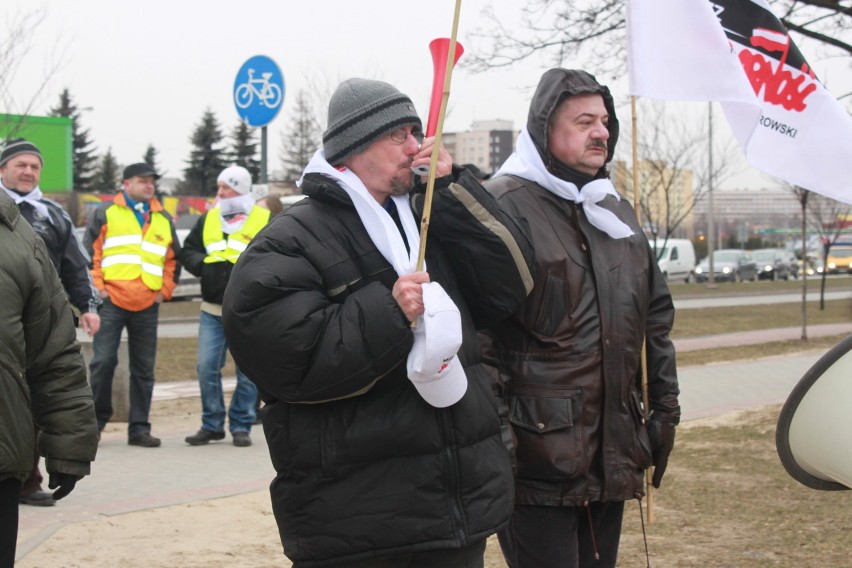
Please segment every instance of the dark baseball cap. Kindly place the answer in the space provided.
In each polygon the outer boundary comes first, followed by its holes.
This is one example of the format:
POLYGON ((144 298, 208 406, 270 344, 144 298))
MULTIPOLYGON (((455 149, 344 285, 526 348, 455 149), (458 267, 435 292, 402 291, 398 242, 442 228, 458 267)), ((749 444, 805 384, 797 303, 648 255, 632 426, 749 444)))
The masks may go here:
POLYGON ((152 166, 143 162, 141 163, 137 163, 127 166, 124 170, 122 180, 126 180, 135 176, 151 176, 155 179, 159 179, 160 175, 156 173, 152 166))

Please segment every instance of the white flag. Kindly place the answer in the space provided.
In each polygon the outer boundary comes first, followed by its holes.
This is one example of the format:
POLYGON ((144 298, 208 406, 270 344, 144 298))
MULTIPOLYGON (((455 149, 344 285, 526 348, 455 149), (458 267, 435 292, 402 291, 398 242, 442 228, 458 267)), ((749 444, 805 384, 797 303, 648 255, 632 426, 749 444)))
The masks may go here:
POLYGON ((817 80, 782 24, 772 13, 764 0, 628 0, 627 22, 630 94, 658 99, 719 101, 734 134, 750 163, 756 168, 791 183, 847 203, 852 203, 852 118, 817 80))

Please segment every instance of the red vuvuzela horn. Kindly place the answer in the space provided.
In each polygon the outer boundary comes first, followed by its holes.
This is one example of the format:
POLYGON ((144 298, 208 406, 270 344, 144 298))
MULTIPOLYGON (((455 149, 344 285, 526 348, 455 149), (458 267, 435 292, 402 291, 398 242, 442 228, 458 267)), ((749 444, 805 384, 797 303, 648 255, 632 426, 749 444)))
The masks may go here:
MULTIPOLYGON (((425 133, 426 137, 430 137, 435 134, 437 126, 437 120, 440 109, 449 54, 450 38, 438 38, 430 42, 429 46, 433 59, 433 81, 427 127, 425 133)), ((456 47, 454 55, 453 67, 463 53, 463 47, 460 43, 456 42, 456 47)))

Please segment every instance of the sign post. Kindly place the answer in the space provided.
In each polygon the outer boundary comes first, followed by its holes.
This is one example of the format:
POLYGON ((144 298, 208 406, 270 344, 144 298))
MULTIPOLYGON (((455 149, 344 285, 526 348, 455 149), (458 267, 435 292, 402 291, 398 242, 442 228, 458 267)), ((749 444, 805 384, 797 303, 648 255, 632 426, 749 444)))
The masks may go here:
POLYGON ((241 120, 250 127, 261 127, 261 169, 259 182, 263 184, 268 182, 267 169, 267 134, 266 127, 275 117, 282 107, 285 95, 284 78, 277 64, 269 57, 258 55, 247 60, 238 71, 234 84, 233 96, 236 109, 241 120))

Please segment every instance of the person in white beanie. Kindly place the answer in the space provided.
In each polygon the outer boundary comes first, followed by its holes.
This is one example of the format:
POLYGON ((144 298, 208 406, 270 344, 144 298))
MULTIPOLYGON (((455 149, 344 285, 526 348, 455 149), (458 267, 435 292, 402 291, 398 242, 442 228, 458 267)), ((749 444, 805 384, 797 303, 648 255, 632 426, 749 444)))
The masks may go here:
POLYGON ((517 221, 504 213, 470 173, 453 165, 451 156, 441 147, 423 272, 414 271, 420 246, 418 223, 424 197, 423 181, 411 169, 430 162, 434 138, 422 139, 421 122, 410 99, 388 83, 358 78, 342 82, 331 98, 323 143, 306 168, 299 185, 306 197, 276 216, 240 257, 224 296, 223 321, 230 349, 240 367, 257 386, 265 403, 262 421, 276 476, 270 492, 284 552, 296 568, 328 565, 348 567, 407 566, 481 568, 486 538, 506 523, 512 510, 512 476, 508 453, 501 441, 498 417, 489 382, 483 371, 475 329, 513 313, 531 286, 531 246, 517 221))
POLYGON ((201 395, 202 411, 202 425, 196 433, 185 438, 187 444, 197 446, 224 439, 226 417, 234 446, 242 447, 251 446, 250 432, 256 418, 257 389, 237 365, 236 371, 237 383, 226 414, 222 383, 222 373, 228 349, 222 325, 222 300, 233 266, 252 239, 268 222, 271 211, 256 205, 251 191, 252 181, 250 173, 244 167, 233 165, 224 169, 218 177, 217 201, 215 206, 200 217, 184 241, 179 260, 184 268, 200 278, 202 297, 198 339, 197 372, 201 395))

